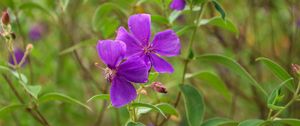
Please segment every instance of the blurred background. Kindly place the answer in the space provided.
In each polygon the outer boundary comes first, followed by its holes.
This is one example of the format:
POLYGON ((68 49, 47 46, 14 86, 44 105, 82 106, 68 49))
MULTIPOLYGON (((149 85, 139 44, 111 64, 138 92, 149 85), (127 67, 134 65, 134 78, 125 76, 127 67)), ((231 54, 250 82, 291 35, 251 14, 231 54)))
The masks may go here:
MULTIPOLYGON (((119 26, 127 27, 127 20, 130 15, 137 13, 147 13, 152 15, 152 34, 170 28, 176 31, 181 40, 182 50, 182 56, 166 58, 174 67, 176 71, 172 74, 160 74, 156 80, 166 86, 168 93, 161 94, 147 88, 147 95, 142 95, 141 101, 152 104, 163 103, 174 103, 179 90, 177 86, 181 79, 183 68, 183 58, 188 54, 187 46, 191 38, 192 28, 188 27, 193 23, 194 15, 187 9, 180 12, 173 11, 169 7, 170 0, 0 0, 0 10, 8 10, 11 20, 12 28, 16 36, 14 44, 16 48, 24 51, 27 44, 32 43, 34 47, 26 63, 21 69, 22 73, 26 75, 30 84, 43 86, 39 96, 51 92, 57 92, 65 94, 86 104, 91 107, 92 111, 77 105, 61 102, 47 102, 39 105, 40 110, 53 126, 63 126, 72 125, 76 126, 99 125, 124 125, 129 117, 126 107, 119 109, 109 107, 109 101, 99 100, 85 102, 94 95, 107 93, 110 86, 103 76, 103 71, 95 66, 96 62, 104 67, 98 56, 95 47, 98 40, 115 38, 115 32, 119 26)), ((300 63, 300 44, 300 0, 237 0, 233 1, 219 0, 226 13, 227 26, 216 23, 201 25, 198 29, 193 47, 195 56, 211 53, 225 55, 234 59, 244 67, 265 90, 271 92, 275 85, 279 85, 282 81, 278 79, 262 64, 255 59, 259 57, 267 57, 280 65, 292 75, 290 68, 291 63, 300 63)), ((216 117, 222 117, 240 121, 250 118, 258 118, 265 119, 269 110, 255 87, 243 83, 250 83, 220 65, 213 65, 202 62, 193 61, 188 64, 188 73, 194 73, 201 72, 206 74, 198 78, 187 79, 186 83, 190 83, 203 93, 206 106, 205 119, 216 117), (210 84, 211 79, 223 84, 225 92, 221 92, 210 84)), ((0 125, 5 126, 21 125, 28 126, 36 126, 40 125, 26 112, 19 110, 8 114, 0 114, 0 125)), ((1 107, 18 102, 4 79, 0 77, 0 103, 1 107)), ((171 116, 170 120, 163 125, 187 125, 182 98, 177 109, 181 116, 171 116)), ((145 124, 152 125, 163 120, 163 117, 154 112, 142 114, 139 120, 145 124)), ((0 64, 6 66, 9 60, 9 55, 3 38, 0 43, 0 64)), ((220 16, 213 4, 209 3, 203 13, 202 19, 209 19, 220 16)), ((294 104, 284 114, 289 117, 300 118, 299 104, 294 104)), ((17 89, 22 96, 26 96, 22 90, 22 87, 17 85, 17 89)), ((13 83, 18 81, 12 78, 13 83)), ((30 98, 24 97, 28 102, 30 98)))

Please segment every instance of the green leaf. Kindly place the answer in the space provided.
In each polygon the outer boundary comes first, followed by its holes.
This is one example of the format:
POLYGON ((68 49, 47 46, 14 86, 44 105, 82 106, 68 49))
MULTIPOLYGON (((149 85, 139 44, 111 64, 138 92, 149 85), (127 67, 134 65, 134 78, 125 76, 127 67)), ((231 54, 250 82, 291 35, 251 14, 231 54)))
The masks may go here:
POLYGON ((213 17, 215 18, 207 19, 202 19, 198 24, 198 26, 205 25, 207 24, 210 25, 216 26, 223 29, 234 33, 238 35, 239 33, 239 32, 237 28, 230 20, 226 19, 225 20, 220 17, 213 17))
POLYGON ((39 98, 39 102, 41 103, 50 101, 54 101, 56 100, 65 102, 73 104, 76 104, 86 108, 90 110, 91 110, 90 107, 79 101, 75 99, 64 94, 58 93, 48 93, 44 95, 39 98))
POLYGON ((194 5, 200 4, 206 0, 192 0, 192 4, 196 4, 194 5))
POLYGON ((27 77, 23 74, 19 73, 21 74, 19 76, 18 72, 14 71, 11 71, 11 72, 17 79, 21 81, 21 79, 23 83, 26 84, 28 83, 28 81, 27 77))
POLYGON ((116 30, 120 23, 119 19, 126 18, 127 18, 126 13, 119 5, 112 3, 103 3, 105 4, 101 4, 96 10, 93 16, 92 21, 92 26, 94 31, 98 31, 102 32, 103 36, 106 38, 112 35, 116 30), (103 17, 107 17, 108 18, 103 18, 103 17))
POLYGON ((213 3, 216 10, 220 13, 223 20, 225 20, 225 18, 226 14, 224 10, 220 4, 217 0, 212 0, 212 4, 213 3))
POLYGON ((167 20, 166 18, 159 15, 151 15, 151 21, 163 24, 167 24, 165 25, 169 24, 168 18, 167 20))
POLYGON ((70 53, 77 49, 92 45, 93 43, 94 45, 97 41, 97 39, 93 39, 95 38, 92 39, 84 40, 66 49, 65 49, 58 54, 61 55, 62 55, 70 53))
POLYGON ((231 101, 232 97, 228 88, 227 88, 225 83, 221 80, 219 76, 211 72, 205 71, 201 71, 203 72, 200 72, 192 74, 187 74, 186 78, 188 79, 189 78, 196 78, 203 81, 213 87, 216 91, 221 93, 224 97, 226 100, 231 101))
POLYGON ((9 113, 18 109, 22 109, 26 107, 25 106, 21 104, 11 104, 6 106, 5 106, 0 109, 0 116, 4 116, 9 113))
POLYGON ((205 111, 205 106, 203 98, 201 94, 193 87, 189 85, 181 85, 180 88, 183 94, 184 98, 185 107, 186 115, 188 122, 189 126, 199 126, 202 122, 204 117, 205 111))
POLYGON ((203 122, 204 123, 200 126, 216 126, 224 122, 230 121, 228 120, 230 119, 216 117, 216 118, 209 119, 203 122))
POLYGON ((156 80, 159 75, 159 73, 157 72, 150 72, 148 78, 148 83, 150 83, 150 84, 156 80))
POLYGON ((200 56, 196 58, 196 60, 201 61, 213 63, 219 63, 225 66, 232 71, 238 75, 244 78, 263 93, 265 97, 268 96, 267 93, 258 83, 241 65, 234 60, 228 57, 222 55, 214 54, 206 54, 201 56, 200 56))
POLYGON ((175 10, 174 12, 173 10, 168 18, 168 20, 170 23, 171 24, 181 15, 182 11, 177 11, 175 10))
POLYGON ((159 108, 153 105, 145 103, 132 103, 131 106, 135 108, 142 107, 150 108, 158 112, 166 118, 166 117, 162 110, 159 108))
POLYGON ((293 78, 290 78, 284 81, 273 90, 269 96, 267 101, 268 105, 268 107, 274 110, 279 110, 283 108, 284 107, 278 106, 276 105, 278 101, 279 103, 282 98, 281 89, 281 88, 287 84, 289 84, 287 83, 293 80, 293 78))
POLYGON ((41 5, 37 3, 33 2, 28 2, 24 3, 19 6, 19 10, 25 11, 23 10, 29 10, 36 9, 41 11, 42 12, 43 12, 48 15, 55 21, 56 21, 58 20, 56 16, 50 11, 41 5))
MULTIPOLYGON (((273 74, 281 80, 284 81, 291 78, 293 77, 283 68, 278 64, 271 60, 267 58, 263 57, 260 57, 255 60, 257 61, 261 61, 273 74)), ((292 91, 294 91, 293 84, 292 80, 291 82, 290 80, 289 84, 287 84, 288 89, 292 91)))
POLYGON ((126 126, 145 126, 143 123, 137 122, 128 121, 126 124, 126 126))
POLYGON ((63 8, 63 11, 67 11, 66 10, 70 1, 68 0, 60 0, 61 3, 63 8))
POLYGON ((247 120, 240 122, 238 126, 258 126, 262 125, 265 121, 264 120, 256 119, 250 119, 248 120, 247 120))
POLYGON ((225 122, 217 126, 238 126, 238 123, 233 121, 228 121, 230 122, 225 122))
POLYGON ((179 115, 176 109, 176 108, 171 105, 167 103, 162 103, 155 105, 155 106, 160 109, 163 113, 171 115, 175 115, 175 116, 179 117, 179 115))
POLYGON ((41 86, 39 85, 32 85, 34 86, 30 85, 27 85, 26 87, 29 93, 36 99, 38 98, 38 95, 41 90, 41 86))
POLYGON ((178 30, 176 32, 177 35, 180 36, 182 35, 191 29, 196 28, 196 26, 194 25, 187 25, 178 30))
POLYGON ((88 102, 92 101, 100 99, 98 100, 109 100, 110 98, 109 94, 98 94, 100 95, 95 95, 86 101, 88 102))
POLYGON ((300 120, 298 119, 297 119, 289 118, 291 119, 288 118, 284 119, 279 119, 272 122, 284 124, 291 126, 300 126, 300 120))

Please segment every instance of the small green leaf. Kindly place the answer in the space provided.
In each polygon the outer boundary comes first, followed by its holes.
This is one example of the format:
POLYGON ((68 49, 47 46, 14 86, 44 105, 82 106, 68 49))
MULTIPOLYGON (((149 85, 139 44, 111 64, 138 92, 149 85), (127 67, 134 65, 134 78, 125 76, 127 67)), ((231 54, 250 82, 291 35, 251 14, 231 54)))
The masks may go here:
POLYGON ((107 38, 113 34, 118 26, 119 26, 120 22, 118 19, 127 18, 126 13, 119 5, 112 3, 103 3, 105 4, 101 4, 96 10, 92 18, 92 26, 94 31, 98 31, 102 32, 103 36, 107 38), (107 17, 108 18, 103 18, 103 17, 107 17))
POLYGON ((273 90, 269 96, 267 101, 268 105, 269 108, 275 110, 279 110, 283 108, 280 106, 275 105, 279 102, 280 102, 282 96, 281 91, 282 87, 286 85, 289 82, 293 80, 293 78, 290 78, 284 81, 273 90))
POLYGON ((27 85, 26 88, 27 88, 29 93, 36 99, 38 98, 38 95, 41 90, 41 86, 39 85, 27 85))
POLYGON ((225 20, 226 13, 225 12, 220 3, 216 0, 212 0, 212 4, 213 3, 216 10, 220 13, 223 20, 225 20))
POLYGON ((168 20, 170 23, 171 24, 181 15, 182 11, 172 11, 169 17, 168 16, 168 20))
POLYGON ((5 106, 0 109, 0 116, 2 116, 13 111, 18 109, 22 109, 26 107, 25 106, 21 104, 11 104, 6 106, 5 106))
POLYGON ((79 101, 75 99, 64 94, 58 93, 49 93, 47 94, 46 94, 40 97, 39 100, 40 103, 51 101, 57 100, 59 101, 68 102, 66 103, 76 104, 86 108, 90 110, 91 110, 90 107, 79 101))
POLYGON ((156 80, 159 75, 159 73, 157 72, 150 72, 148 78, 148 83, 150 83, 150 84, 156 80))
MULTIPOLYGON (((271 60, 267 58, 263 57, 260 57, 255 60, 257 61, 261 61, 273 74, 281 80, 284 81, 291 78, 293 77, 283 68, 278 64, 271 60)), ((287 85, 287 86, 289 90, 294 91, 293 84, 292 80, 291 82, 290 80, 288 84, 287 85)))
POLYGON ((28 81, 27 77, 23 74, 20 73, 20 76, 19 73, 15 71, 11 71, 12 75, 14 75, 17 79, 21 81, 22 79, 22 81, 25 85, 29 82, 28 81))
POLYGON ((93 43, 94 45, 97 41, 97 39, 93 39, 95 38, 92 39, 84 40, 70 47, 65 49, 58 54, 61 55, 62 55, 70 53, 77 49, 92 45, 93 43))
POLYGON ((264 95, 266 97, 268 96, 267 93, 258 83, 241 65, 234 60, 228 57, 222 55, 214 54, 206 54, 201 56, 200 56, 196 58, 196 60, 201 61, 213 63, 219 63, 225 66, 232 71, 238 75, 244 78, 250 82, 250 84, 251 84, 261 91, 264 95))
POLYGON ((275 120, 272 122, 284 124, 291 126, 300 126, 300 120, 298 119, 291 118, 287 118, 285 119, 281 119, 275 120))
POLYGON ((203 123, 201 126, 216 126, 224 122, 230 121, 228 120, 230 119, 215 117, 217 118, 212 118, 205 121, 203 123))
POLYGON ((186 115, 188 122, 189 126, 198 126, 202 123, 204 116, 205 110, 205 106, 203 98, 201 94, 193 87, 189 85, 181 85, 180 88, 183 94, 184 98, 185 107, 186 115))
POLYGON ((151 21, 156 22, 161 24, 165 24, 165 25, 169 24, 168 18, 167 20, 166 18, 159 15, 151 15, 151 21))
POLYGON ((162 110, 159 108, 153 105, 145 103, 132 103, 131 106, 135 108, 142 107, 150 108, 158 112, 166 118, 166 117, 162 110))
POLYGON ((207 83, 208 85, 212 86, 215 90, 223 95, 226 100, 231 101, 232 96, 231 95, 229 90, 226 86, 226 84, 222 81, 218 75, 214 74, 211 72, 205 71, 201 71, 203 72, 200 72, 192 74, 187 74, 186 78, 196 78, 207 83))
POLYGON ((126 126, 145 126, 143 123, 137 122, 128 121, 126 124, 126 126))
POLYGON ((179 37, 180 36, 187 32, 191 29, 196 28, 196 26, 194 25, 187 25, 183 27, 176 31, 176 33, 179 37))
POLYGON ((21 4, 19 7, 19 9, 23 11, 25 10, 29 10, 36 9, 41 11, 42 12, 43 12, 48 15, 55 21, 57 21, 57 17, 50 11, 41 5, 37 3, 33 2, 28 2, 21 4))
POLYGON ((216 26, 223 29, 234 33, 238 35, 239 33, 239 32, 237 28, 230 20, 226 19, 225 20, 220 17, 213 17, 215 18, 207 19, 202 19, 198 24, 198 26, 205 25, 207 24, 210 25, 216 26))
POLYGON ((100 95, 95 95, 86 101, 88 102, 93 101, 97 99, 102 100, 109 100, 110 98, 109 94, 98 94, 100 95))
POLYGON ((238 126, 238 122, 232 121, 228 121, 230 122, 225 122, 217 126, 238 126))
POLYGON ((240 122, 238 126, 258 126, 262 125, 265 121, 264 120, 256 119, 250 119, 248 120, 247 120, 240 122))
POLYGON ((176 109, 176 108, 171 105, 167 103, 162 103, 155 105, 155 106, 159 108, 163 113, 171 115, 175 115, 175 116, 179 117, 179 115, 176 109))

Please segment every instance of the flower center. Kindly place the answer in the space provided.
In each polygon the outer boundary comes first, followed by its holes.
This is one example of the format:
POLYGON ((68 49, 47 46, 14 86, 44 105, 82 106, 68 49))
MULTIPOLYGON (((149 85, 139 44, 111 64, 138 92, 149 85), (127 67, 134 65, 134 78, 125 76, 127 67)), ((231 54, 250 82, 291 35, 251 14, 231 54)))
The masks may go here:
POLYGON ((108 81, 112 81, 112 80, 116 75, 116 70, 111 69, 107 67, 107 68, 104 69, 105 79, 110 80, 108 81))
POLYGON ((148 54, 153 52, 153 50, 150 45, 143 48, 143 50, 144 54, 148 54))

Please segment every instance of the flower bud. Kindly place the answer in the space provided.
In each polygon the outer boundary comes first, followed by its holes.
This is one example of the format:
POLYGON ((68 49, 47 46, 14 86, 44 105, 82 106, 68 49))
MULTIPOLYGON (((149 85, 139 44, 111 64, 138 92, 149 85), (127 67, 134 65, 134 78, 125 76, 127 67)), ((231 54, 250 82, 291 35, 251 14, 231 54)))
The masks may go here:
POLYGON ((167 93, 166 87, 164 85, 163 86, 161 82, 154 82, 151 84, 151 88, 157 92, 162 93, 167 93))
POLYGON ((147 95, 147 91, 145 89, 141 89, 139 92, 139 94, 147 95))
POLYGON ((2 24, 7 25, 10 23, 10 18, 8 13, 7 10, 6 10, 2 12, 2 17, 1 18, 2 24))
POLYGON ((33 46, 30 42, 30 44, 27 44, 26 49, 27 52, 31 52, 33 48, 33 46))
POLYGON ((291 64, 291 68, 293 73, 298 74, 296 75, 300 76, 300 66, 297 64, 291 64))

